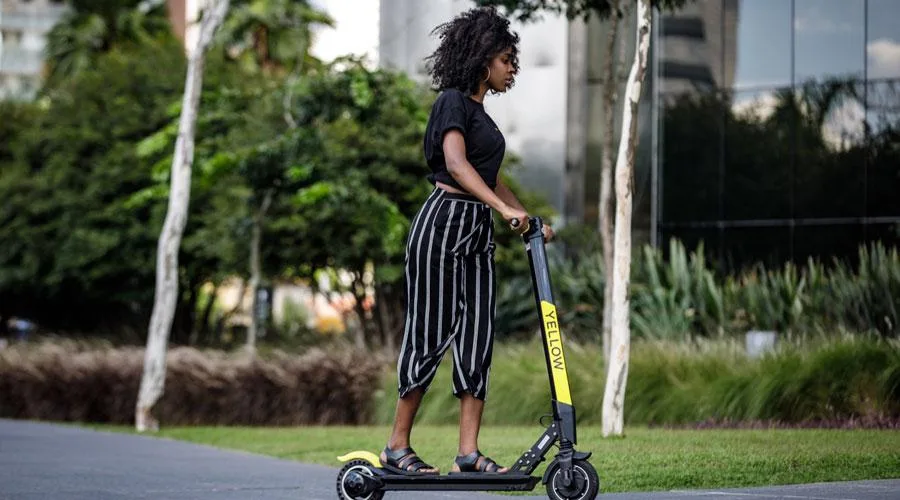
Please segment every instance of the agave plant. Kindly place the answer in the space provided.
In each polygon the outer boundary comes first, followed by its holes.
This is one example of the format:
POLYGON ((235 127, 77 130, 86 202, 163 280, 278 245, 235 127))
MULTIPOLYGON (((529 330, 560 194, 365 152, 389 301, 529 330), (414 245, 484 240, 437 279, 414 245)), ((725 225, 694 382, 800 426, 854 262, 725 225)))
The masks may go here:
POLYGON ((554 291, 558 297, 557 304, 563 329, 571 337, 581 340, 600 342, 602 337, 602 322, 605 279, 603 257, 602 252, 593 252, 576 259, 566 259, 560 254, 554 253, 550 254, 550 262, 553 278, 554 291))
POLYGON ((649 338, 681 338, 695 334, 720 335, 724 333, 728 308, 724 291, 717 282, 714 273, 707 265, 702 245, 689 255, 681 242, 672 239, 669 246, 669 258, 665 261, 661 253, 650 247, 645 247, 640 276, 635 282, 633 287, 634 305, 633 322, 639 335, 649 338))
POLYGON ((806 277, 800 274, 794 264, 787 263, 780 271, 768 271, 759 264, 753 272, 746 274, 743 281, 743 304, 748 312, 752 328, 770 329, 778 331, 788 331, 798 325, 804 311, 806 277))
POLYGON ((880 242, 867 247, 860 248, 857 275, 851 278, 846 271, 834 276, 832 280, 832 286, 839 300, 847 305, 845 312, 845 321, 858 329, 874 328, 885 335, 896 335, 900 330, 898 324, 900 308, 900 259, 896 248, 888 250, 880 242))
POLYGON ((498 283, 496 303, 496 315, 494 321, 495 332, 498 338, 523 338, 536 331, 539 326, 539 318, 536 311, 530 278, 518 275, 503 280, 498 283))

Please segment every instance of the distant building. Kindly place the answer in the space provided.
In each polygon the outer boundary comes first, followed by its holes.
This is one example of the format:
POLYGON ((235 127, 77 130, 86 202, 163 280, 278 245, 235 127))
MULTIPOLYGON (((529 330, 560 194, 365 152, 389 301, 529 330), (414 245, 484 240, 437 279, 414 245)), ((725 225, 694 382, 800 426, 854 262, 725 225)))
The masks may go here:
MULTIPOLYGON (((665 248, 670 237, 680 239, 691 249, 703 242, 708 255, 727 267, 756 262, 804 262, 808 257, 853 259, 860 244, 877 241, 896 246, 900 239, 900 161, 894 139, 900 130, 900 0, 694 0, 676 11, 654 12, 651 49, 642 93, 635 167, 633 226, 636 244, 649 243, 665 248)), ((523 185, 544 194, 562 215, 562 223, 597 224, 601 157, 606 118, 602 112, 607 21, 573 22, 546 14, 541 22, 513 27, 520 33, 522 69, 515 88, 507 95, 486 98, 486 107, 507 137, 508 150, 521 157, 525 167, 517 175, 523 185)), ((427 81, 422 60, 437 46, 428 31, 475 5, 469 0, 381 0, 380 65, 404 71, 420 81, 427 81)), ((633 14, 622 20, 618 48, 623 56, 619 97, 633 57, 635 23, 633 14)), ((615 133, 618 137, 621 106, 617 107, 615 133)))
POLYGON ((68 9, 62 0, 0 0, 0 99, 13 98, 30 98, 39 89, 43 76, 45 35, 68 9))
POLYGON ((808 258, 855 260, 860 245, 875 241, 895 247, 900 241, 900 156, 895 145, 900 124, 900 3, 895 0, 706 0, 688 3, 683 10, 661 13, 654 41, 653 71, 659 83, 643 96, 653 102, 648 122, 653 140, 640 143, 638 155, 651 159, 651 174, 646 182, 652 202, 652 234, 662 247, 673 237, 692 248, 702 243, 706 252, 726 269, 758 262, 774 265, 789 261, 804 264, 808 258))
POLYGON ((736 28, 739 0, 690 2, 677 12, 667 13, 661 20, 657 43, 661 44, 658 61, 661 74, 661 90, 665 92, 681 92, 733 87, 735 73, 736 45, 736 28))
MULTIPOLYGON (((12 98, 19 99, 30 99, 40 87, 44 74, 44 66, 46 35, 68 10, 65 0, 0 0, 0 99, 12 98)), ((200 8, 206 0, 165 0, 174 34, 188 47, 194 46, 198 33, 197 23, 192 24, 187 20, 196 19, 200 8)))

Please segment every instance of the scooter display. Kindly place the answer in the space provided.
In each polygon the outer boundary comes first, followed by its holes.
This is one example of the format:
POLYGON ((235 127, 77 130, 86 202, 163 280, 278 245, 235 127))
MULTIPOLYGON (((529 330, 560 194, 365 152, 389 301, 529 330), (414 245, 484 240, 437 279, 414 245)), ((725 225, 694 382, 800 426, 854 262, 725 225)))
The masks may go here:
MULTIPOLYGON (((576 451, 575 447, 577 443, 575 409, 570 392, 562 335, 553 296, 541 217, 530 217, 522 234, 529 261, 536 307, 541 317, 540 323, 551 397, 552 421, 532 446, 521 455, 506 473, 463 472, 459 473, 407 475, 384 470, 377 454, 367 451, 354 451, 337 458, 345 464, 337 475, 337 493, 340 500, 380 500, 386 491, 404 490, 431 491, 441 490, 472 491, 531 491, 540 483, 545 485, 548 497, 553 500, 595 500, 601 486, 598 473, 588 460, 592 453, 576 451), (541 477, 531 475, 545 459, 554 445, 559 449, 541 477)), ((512 220, 511 226, 516 230, 520 221, 512 220)))

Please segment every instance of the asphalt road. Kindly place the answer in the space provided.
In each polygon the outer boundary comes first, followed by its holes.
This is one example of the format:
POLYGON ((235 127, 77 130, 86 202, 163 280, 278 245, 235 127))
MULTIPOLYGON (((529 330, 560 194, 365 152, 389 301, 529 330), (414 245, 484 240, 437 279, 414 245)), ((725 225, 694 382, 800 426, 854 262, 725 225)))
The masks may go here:
MULTIPOLYGON (((152 437, 99 432, 72 427, 22 421, 0 420, 0 500, 120 500, 124 499, 193 500, 336 500, 335 483, 337 469, 288 461, 247 453, 221 450, 205 446, 152 437)), ((798 500, 900 500, 900 479, 887 481, 869 481, 742 489, 612 494, 601 495, 602 500, 684 500, 688 499, 743 500, 787 499, 798 500)), ((480 493, 388 492, 384 499, 494 499, 504 498, 543 499, 547 496, 511 497, 480 493)))

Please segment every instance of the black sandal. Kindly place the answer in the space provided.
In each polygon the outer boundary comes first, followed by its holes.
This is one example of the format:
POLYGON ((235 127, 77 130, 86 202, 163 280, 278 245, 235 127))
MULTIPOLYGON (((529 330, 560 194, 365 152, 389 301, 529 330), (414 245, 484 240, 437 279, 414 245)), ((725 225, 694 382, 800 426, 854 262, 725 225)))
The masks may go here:
POLYGON ((386 460, 380 460, 383 467, 389 471, 399 474, 416 476, 421 475, 436 475, 439 473, 434 471, 426 472, 419 472, 423 469, 435 469, 434 467, 424 462, 415 452, 412 448, 405 448, 397 450, 392 450, 386 446, 384 453, 386 460))
POLYGON ((460 471, 456 473, 467 473, 506 474, 510 471, 503 472, 499 472, 502 467, 497 464, 494 460, 485 456, 478 450, 465 456, 456 456, 455 463, 460 471))

